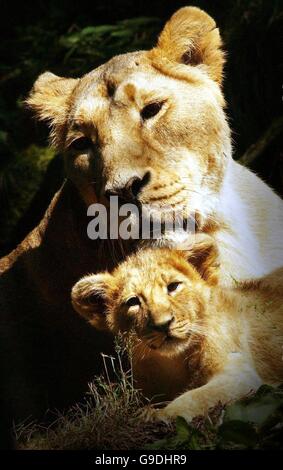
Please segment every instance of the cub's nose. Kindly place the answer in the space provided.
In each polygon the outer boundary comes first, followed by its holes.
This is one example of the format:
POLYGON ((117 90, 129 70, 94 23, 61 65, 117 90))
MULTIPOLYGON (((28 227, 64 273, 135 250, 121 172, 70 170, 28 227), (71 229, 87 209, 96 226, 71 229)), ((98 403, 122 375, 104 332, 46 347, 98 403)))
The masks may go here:
POLYGON ((138 176, 134 176, 130 178, 124 186, 120 187, 116 185, 111 186, 108 183, 105 191, 105 195, 108 199, 112 196, 118 196, 122 199, 127 200, 125 201, 132 200, 136 200, 144 187, 147 185, 150 180, 150 172, 147 172, 142 178, 138 176))
POLYGON ((159 321, 153 320, 154 319, 150 318, 147 325, 149 329, 155 331, 163 333, 167 333, 169 330, 169 328, 174 318, 171 315, 159 321))

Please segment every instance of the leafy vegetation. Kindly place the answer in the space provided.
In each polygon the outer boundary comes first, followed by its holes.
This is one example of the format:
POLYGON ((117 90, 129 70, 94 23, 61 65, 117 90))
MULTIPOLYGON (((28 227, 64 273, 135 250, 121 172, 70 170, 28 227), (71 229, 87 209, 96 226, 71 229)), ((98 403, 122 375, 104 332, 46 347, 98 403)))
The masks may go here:
POLYGON ((153 443, 146 447, 154 450, 169 449, 185 449, 189 450, 212 449, 282 449, 283 431, 283 387, 275 388, 270 386, 264 385, 254 394, 230 405, 223 409, 220 404, 211 411, 208 419, 201 417, 195 419, 192 424, 188 424, 183 418, 177 418, 176 423, 175 434, 153 443))
POLYGON ((86 68, 86 64, 93 63, 100 63, 111 58, 118 53, 129 52, 141 49, 150 48, 160 26, 160 22, 157 18, 143 17, 120 21, 113 25, 108 25, 88 26, 80 30, 73 31, 60 38, 59 43, 66 51, 64 58, 65 63, 72 61, 72 64, 75 74, 81 75, 86 68))

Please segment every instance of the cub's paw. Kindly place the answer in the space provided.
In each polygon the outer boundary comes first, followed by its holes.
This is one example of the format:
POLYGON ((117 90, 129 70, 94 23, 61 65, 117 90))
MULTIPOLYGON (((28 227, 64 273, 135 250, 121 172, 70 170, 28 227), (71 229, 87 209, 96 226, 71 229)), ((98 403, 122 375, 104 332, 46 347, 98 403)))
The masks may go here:
POLYGON ((158 409, 153 407, 154 406, 149 405, 149 406, 144 407, 139 414, 139 416, 143 421, 147 422, 162 421, 166 423, 168 423, 174 418, 171 418, 164 413, 164 410, 167 408, 162 409, 158 409))
POLYGON ((201 414, 200 412, 196 412, 196 410, 193 411, 190 407, 185 405, 180 405, 177 401, 176 404, 173 400, 173 402, 166 406, 162 411, 162 415, 161 419, 168 422, 174 420, 178 417, 182 417, 183 418, 189 423, 193 420, 193 418, 201 414))
POLYGON ((202 410, 195 406, 190 405, 187 401, 183 402, 184 401, 177 398, 163 408, 159 409, 155 408, 151 405, 144 407, 139 414, 142 419, 147 422, 161 421, 169 424, 169 423, 173 421, 178 417, 183 417, 188 423, 192 421, 196 416, 203 415, 202 410))

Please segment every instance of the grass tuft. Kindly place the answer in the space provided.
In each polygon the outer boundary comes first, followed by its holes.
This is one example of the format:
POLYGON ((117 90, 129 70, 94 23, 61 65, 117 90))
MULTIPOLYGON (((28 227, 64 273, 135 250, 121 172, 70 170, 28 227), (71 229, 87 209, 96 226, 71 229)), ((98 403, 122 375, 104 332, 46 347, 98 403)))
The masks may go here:
POLYGON ((23 423, 15 427, 15 434, 19 449, 40 450, 87 450, 94 449, 105 450, 109 449, 118 450, 143 449, 146 445, 163 437, 173 430, 173 426, 165 423, 146 423, 140 415, 140 412, 145 403, 145 399, 140 390, 135 389, 132 368, 131 343, 130 339, 125 342, 123 337, 119 336, 116 341, 116 348, 117 358, 103 355, 105 375, 97 378, 89 384, 89 390, 84 402, 73 406, 65 414, 57 412, 51 425, 45 426, 35 423, 23 423), (113 375, 113 371, 117 379, 114 383, 109 379, 113 375), (125 369, 125 363, 129 363, 129 367, 125 369))
POLYGON ((264 384, 256 393, 252 393, 238 401, 224 406, 220 403, 211 408, 207 417, 197 417, 189 424, 179 416, 172 425, 159 422, 149 423, 145 421, 141 412, 147 402, 140 390, 135 389, 132 364, 132 338, 125 340, 120 334, 116 341, 116 358, 103 355, 105 374, 89 384, 89 391, 83 403, 77 404, 64 413, 56 412, 52 425, 46 426, 36 423, 23 423, 15 427, 15 433, 18 449, 35 450, 125 450, 138 449, 161 450, 236 449, 283 449, 283 387, 272 387, 264 384), (114 382, 109 378, 113 376, 117 378, 114 382))

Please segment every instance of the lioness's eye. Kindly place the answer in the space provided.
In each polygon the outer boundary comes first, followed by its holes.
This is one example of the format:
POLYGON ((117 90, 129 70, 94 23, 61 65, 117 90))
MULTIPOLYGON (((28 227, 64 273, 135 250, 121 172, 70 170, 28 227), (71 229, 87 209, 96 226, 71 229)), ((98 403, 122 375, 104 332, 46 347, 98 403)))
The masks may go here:
POLYGON ((92 141, 90 138, 86 137, 81 137, 75 140, 74 140, 70 146, 71 149, 78 151, 85 151, 89 149, 92 145, 92 141))
POLYGON ((168 293, 171 293, 177 290, 178 288, 182 283, 180 281, 176 281, 176 282, 169 283, 167 286, 167 289, 168 293))
POLYGON ((141 110, 141 116, 143 120, 146 120, 151 118, 158 114, 158 113, 161 109, 164 103, 165 102, 155 102, 147 105, 141 110))
POLYGON ((138 297, 136 296, 129 298, 126 303, 126 304, 128 307, 135 306, 139 306, 141 303, 138 297))

